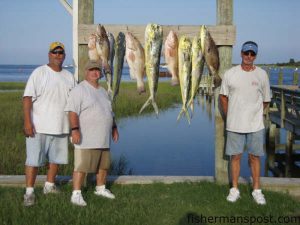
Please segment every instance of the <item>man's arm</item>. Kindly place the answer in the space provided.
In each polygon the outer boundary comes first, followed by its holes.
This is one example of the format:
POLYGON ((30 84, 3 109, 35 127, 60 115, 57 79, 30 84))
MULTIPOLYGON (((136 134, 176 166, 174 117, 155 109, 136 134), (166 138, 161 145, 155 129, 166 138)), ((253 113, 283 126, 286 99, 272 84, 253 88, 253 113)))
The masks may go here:
POLYGON ((26 137, 34 137, 35 131, 34 124, 33 126, 31 114, 32 112, 32 97, 28 96, 24 96, 26 97, 23 97, 23 106, 24 124, 24 133, 26 137))
POLYGON ((266 109, 269 105, 270 102, 263 102, 263 108, 266 109))
POLYGON ((80 127, 79 123, 79 119, 78 115, 74 112, 70 111, 68 114, 70 124, 71 134, 71 142, 74 144, 79 144, 81 140, 80 127))
POLYGON ((228 106, 228 97, 224 95, 221 94, 219 95, 221 107, 224 115, 225 117, 227 116, 228 106))

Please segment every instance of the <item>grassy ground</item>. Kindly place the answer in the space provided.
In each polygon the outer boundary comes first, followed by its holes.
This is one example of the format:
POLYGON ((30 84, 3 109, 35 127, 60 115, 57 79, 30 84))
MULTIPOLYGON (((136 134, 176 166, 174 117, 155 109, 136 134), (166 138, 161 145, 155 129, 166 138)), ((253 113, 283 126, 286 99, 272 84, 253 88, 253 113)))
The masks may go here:
POLYGON ((193 224, 210 224, 208 220, 216 219, 216 223, 211 224, 299 224, 300 220, 300 203, 293 200, 289 197, 282 194, 270 192, 264 192, 268 202, 266 206, 260 206, 255 203, 250 195, 251 191, 248 186, 241 186, 241 191, 242 197, 236 204, 228 203, 225 198, 228 192, 228 187, 205 182, 201 183, 162 184, 142 185, 112 185, 111 189, 116 196, 115 200, 104 199, 93 194, 94 187, 90 186, 83 191, 83 195, 88 204, 86 208, 70 205, 71 185, 62 186, 62 191, 59 195, 43 196, 41 188, 37 188, 36 192, 38 203, 34 206, 27 208, 22 205, 22 197, 24 193, 24 189, 20 188, 0 188, 1 204, 0 212, 1 224, 19 225, 26 224, 34 225, 59 224, 98 224, 147 225, 170 224, 174 225, 193 224), (286 223, 276 223, 281 217, 284 218, 286 223), (288 223, 286 222, 297 219, 298 223, 288 223), (272 217, 272 222, 266 222, 272 217))
MULTIPOLYGON (((24 174, 25 150, 25 139, 22 131, 23 125, 22 102, 22 96, 23 92, 4 92, 0 93, 0 122, 1 126, 0 133, 0 174, 8 174, 12 175, 17 174, 24 174)), ((135 83, 122 83, 119 95, 114 106, 114 111, 116 115, 116 119, 119 120, 125 117, 133 116, 137 116, 140 109, 149 96, 149 90, 145 93, 141 95, 138 95, 135 83)), ((162 110, 169 108, 175 103, 181 102, 180 101, 179 87, 172 87, 168 82, 161 82, 159 85, 157 95, 157 101, 159 109, 162 110)), ((73 159, 73 148, 70 144, 69 149, 69 157, 70 161, 69 165, 63 166, 61 167, 60 174, 65 175, 72 175, 73 159)), ((24 88, 24 83, 0 83, 0 90, 4 87, 8 87, 12 90, 24 88)), ((152 105, 143 112, 143 115, 153 113, 152 105)), ((45 174, 45 169, 41 169, 39 173, 41 174, 45 174)))

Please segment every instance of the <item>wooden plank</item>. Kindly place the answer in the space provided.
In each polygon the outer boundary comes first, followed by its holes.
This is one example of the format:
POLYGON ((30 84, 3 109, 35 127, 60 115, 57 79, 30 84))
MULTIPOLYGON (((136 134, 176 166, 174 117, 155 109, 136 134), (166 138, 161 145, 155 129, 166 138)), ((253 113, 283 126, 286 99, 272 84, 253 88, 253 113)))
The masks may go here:
MULTIPOLYGON (((213 38, 216 43, 216 45, 220 45, 231 46, 235 44, 236 30, 235 26, 231 25, 220 25, 218 26, 207 26, 213 38)), ((133 33, 142 44, 144 43, 144 37, 145 29, 146 25, 117 25, 101 24, 105 27, 106 31, 110 32, 116 37, 120 31, 124 33, 129 32, 133 33)), ((193 37, 200 33, 200 25, 196 25, 192 26, 188 25, 162 25, 163 29, 163 35, 164 41, 170 30, 172 30, 176 32, 178 36, 185 35, 189 37, 193 37)), ((96 32, 97 24, 78 24, 78 44, 87 44, 89 35, 96 32)))

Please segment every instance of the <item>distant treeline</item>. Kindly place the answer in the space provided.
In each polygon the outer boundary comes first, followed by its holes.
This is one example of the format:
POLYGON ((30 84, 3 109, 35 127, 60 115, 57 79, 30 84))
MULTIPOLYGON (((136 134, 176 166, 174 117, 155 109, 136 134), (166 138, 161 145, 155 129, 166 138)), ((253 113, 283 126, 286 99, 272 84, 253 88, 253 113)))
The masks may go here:
POLYGON ((289 62, 283 63, 278 63, 275 65, 280 66, 291 66, 300 67, 300 61, 295 61, 292 57, 289 62))

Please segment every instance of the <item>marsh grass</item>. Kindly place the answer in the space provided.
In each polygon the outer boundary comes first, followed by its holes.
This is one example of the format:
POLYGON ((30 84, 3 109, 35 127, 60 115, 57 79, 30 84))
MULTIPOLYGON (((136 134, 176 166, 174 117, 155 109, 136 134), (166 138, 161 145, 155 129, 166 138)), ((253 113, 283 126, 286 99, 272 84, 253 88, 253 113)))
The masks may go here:
MULTIPOLYGON (((22 131, 23 127, 22 96, 23 92, 17 91, 19 92, 4 92, 0 93, 0 123, 1 127, 0 132, 0 174, 16 175, 17 174, 24 174, 25 150, 25 139, 22 131)), ((149 96, 149 91, 147 88, 146 93, 139 95, 136 90, 136 83, 130 82, 126 83, 124 82, 121 84, 119 96, 113 106, 117 121, 130 116, 139 116, 139 111, 142 106, 149 96)), ((162 111, 180 102, 180 94, 179 87, 173 87, 167 82, 161 82, 158 87, 157 98, 158 108, 162 111)), ((69 146, 69 165, 61 166, 59 174, 63 175, 71 175, 73 168, 73 148, 71 144, 69 146)), ((11 90, 15 90, 19 87, 24 87, 24 83, 0 83, 0 87, 7 87, 10 85, 11 90)), ((152 106, 150 105, 142 114, 141 116, 148 114, 154 113, 152 106)), ((43 167, 39 169, 39 174, 45 174, 47 168, 43 167)))
POLYGON ((187 183, 165 184, 157 183, 149 185, 120 185, 114 184, 110 188, 116 196, 115 200, 104 199, 93 194, 94 186, 88 186, 83 191, 83 195, 88 204, 85 208, 71 205, 70 201, 71 191, 71 185, 66 185, 61 187, 62 192, 58 195, 52 195, 43 196, 41 188, 36 188, 37 204, 31 207, 27 208, 22 205, 24 190, 23 188, 12 188, 0 187, 1 205, 0 212, 1 224, 14 225, 66 224, 98 224, 147 225, 170 224, 174 225, 193 224, 209 224, 208 221, 197 222, 197 218, 213 216, 214 217, 231 217, 231 222, 216 223, 211 224, 249 224, 251 223, 232 222, 232 220, 237 217, 251 217, 260 221, 261 217, 273 217, 273 222, 266 223, 253 222, 252 224, 275 224, 278 217, 283 216, 287 219, 298 219, 298 223, 284 223, 287 224, 299 224, 300 220, 299 213, 300 203, 294 200, 289 196, 277 193, 265 191, 265 195, 268 201, 266 206, 260 206, 255 203, 250 195, 252 190, 248 186, 242 185, 240 187, 242 198, 234 204, 227 202, 225 197, 228 193, 228 187, 223 185, 219 185, 212 183, 203 182, 199 183, 187 183))

